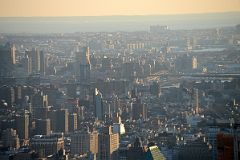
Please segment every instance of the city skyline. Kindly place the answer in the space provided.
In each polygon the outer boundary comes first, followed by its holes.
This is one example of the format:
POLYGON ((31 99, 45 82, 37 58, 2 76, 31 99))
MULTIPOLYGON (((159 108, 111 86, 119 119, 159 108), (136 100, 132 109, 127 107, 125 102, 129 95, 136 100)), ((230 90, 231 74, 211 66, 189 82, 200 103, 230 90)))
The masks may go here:
MULTIPOLYGON (((240 129, 239 125, 240 119, 240 25, 234 25, 227 27, 173 30, 164 25, 149 25, 149 31, 117 32, 91 32, 36 34, 26 33, 1 33, 0 40, 0 142, 0 159, 31 159, 35 160, 47 158, 68 160, 75 159, 88 160, 120 160, 124 159, 133 160, 139 159, 150 160, 160 159, 165 160, 181 159, 186 160, 192 159, 196 160, 239 159, 240 129)), ((10 19, 59 19, 57 18, 5 18, 10 19)), ((42 20, 39 25, 43 31, 42 20)), ((205 23, 199 22, 201 28, 205 23)), ((193 25, 190 21, 187 25, 193 25)))
POLYGON ((239 160, 240 150, 240 0, 130 0, 67 0, 1 0, 0 11, 0 160, 44 159, 65 160, 219 160, 239 160))
POLYGON ((209 1, 205 0, 201 1, 196 1, 184 0, 180 2, 176 0, 167 1, 149 0, 143 0, 139 1, 135 0, 127 1, 128 0, 116 1, 109 0, 101 1, 97 0, 85 1, 81 0, 61 1, 54 0, 50 1, 45 0, 39 1, 21 0, 23 1, 14 1, 14 3, 11 1, 3 0, 0 7, 0 17, 49 17, 72 16, 102 16, 125 15, 166 15, 185 14, 206 13, 233 12, 240 11, 240 0, 215 0, 209 1))

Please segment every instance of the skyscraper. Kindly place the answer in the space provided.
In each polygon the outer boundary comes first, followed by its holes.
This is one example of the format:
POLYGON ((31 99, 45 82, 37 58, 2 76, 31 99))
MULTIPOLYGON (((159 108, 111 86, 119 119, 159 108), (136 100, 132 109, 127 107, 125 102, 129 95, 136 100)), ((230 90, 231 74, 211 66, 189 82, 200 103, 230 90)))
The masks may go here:
POLYGON ((92 133, 87 129, 79 131, 78 131, 71 134, 71 141, 70 150, 72 155, 78 154, 82 155, 87 153, 90 152, 94 154, 96 154, 98 150, 98 133, 96 132, 92 132, 92 133))
POLYGON ((9 106, 12 106, 15 102, 15 92, 14 88, 10 86, 4 86, 6 85, 0 87, 0 99, 2 99, 6 101, 9 106))
POLYGON ((40 74, 44 76, 45 74, 46 65, 45 62, 45 55, 43 51, 40 51, 40 74))
POLYGON ((15 55, 15 51, 16 49, 14 45, 9 43, 5 43, 7 44, 4 46, 0 46, 0 76, 12 76, 13 74, 14 66, 16 62, 15 55))
POLYGON ((192 69, 197 69, 198 66, 197 57, 193 56, 192 59, 192 69))
POLYGON ((16 127, 17 133, 19 136, 19 138, 25 140, 29 138, 29 115, 25 113, 22 115, 20 115, 16 116, 16 127))
POLYGON ((17 130, 11 129, 13 128, 9 128, 7 129, 2 131, 1 135, 2 133, 2 136, 1 136, 3 143, 3 147, 10 147, 18 149, 20 147, 18 135, 16 131, 17 130))
POLYGON ((124 157, 128 160, 137 160, 144 159, 145 155, 145 150, 143 146, 142 147, 142 142, 140 138, 137 137, 135 141, 131 147, 127 148, 126 153, 126 155, 123 154, 123 158, 124 157))
POLYGON ((137 99, 136 102, 133 103, 132 108, 132 118, 135 120, 141 119, 146 120, 147 118, 147 106, 144 102, 143 104, 140 99, 137 99))
POLYGON ((218 133, 217 136, 217 159, 221 160, 228 159, 232 159, 236 158, 234 156, 234 136, 230 134, 228 134, 218 133))
POLYGON ((112 63, 111 59, 105 56, 104 56, 102 60, 102 67, 103 71, 110 70, 112 67, 112 63))
POLYGON ((35 118, 47 118, 48 104, 48 96, 43 94, 43 92, 39 92, 35 94, 32 97, 32 117, 35 118))
POLYGON ((91 68, 89 56, 90 54, 89 47, 83 47, 79 49, 77 49, 77 50, 75 54, 76 54, 76 75, 78 79, 78 81, 86 83, 89 83, 90 81, 90 72, 91 68))
POLYGON ((78 120, 77 115, 76 113, 71 113, 73 114, 69 114, 69 121, 68 119, 69 123, 69 132, 75 132, 73 131, 77 130, 77 128, 78 122, 77 124, 78 120))
POLYGON ((117 112, 116 114, 113 118, 113 130, 112 128, 113 132, 114 133, 118 133, 120 135, 125 134, 125 129, 124 125, 121 120, 121 118, 118 114, 117 112))
POLYGON ((199 96, 200 94, 199 95, 200 90, 199 92, 198 88, 193 88, 192 91, 191 98, 191 102, 193 113, 197 115, 199 114, 199 111, 201 111, 200 106, 201 102, 200 104, 201 97, 199 96))
POLYGON ((112 127, 110 126, 106 126, 102 128, 102 132, 99 134, 98 139, 99 151, 99 155, 98 159, 101 160, 113 160, 118 159, 118 151, 117 151, 119 147, 119 134, 117 133, 112 133, 112 127))
POLYGON ((40 53, 38 49, 35 48, 31 50, 33 51, 31 52, 32 56, 32 69, 33 73, 39 73, 40 69, 40 53))
POLYGON ((69 118, 69 113, 67 109, 60 109, 62 110, 58 110, 53 113, 54 114, 53 119, 53 125, 56 125, 52 127, 56 129, 52 131, 59 132, 67 133, 69 130, 68 122, 69 118))
POLYGON ((99 119, 97 120, 102 120, 104 119, 103 106, 102 95, 98 89, 96 88, 95 87, 94 97, 93 95, 94 106, 94 110, 95 118, 99 119))
POLYGON ((37 119, 36 122, 36 134, 43 135, 50 135, 51 130, 50 119, 37 119))
MULTIPOLYGON (((203 160, 208 160, 212 159, 211 150, 210 150, 208 145, 201 139, 199 138, 193 141, 188 142, 185 144, 180 146, 177 150, 176 155, 172 158, 177 159, 186 159, 203 160)), ((227 159, 234 159, 232 158, 224 158, 224 160, 227 159)), ((217 158, 215 158, 219 160, 221 159, 217 158)))
POLYGON ((30 71, 30 75, 32 73, 39 73, 40 69, 40 51, 38 49, 34 48, 30 51, 26 51, 26 54, 28 58, 28 67, 29 67, 28 71, 30 71))
POLYGON ((45 61, 46 61, 44 52, 39 50, 40 49, 34 48, 30 51, 26 50, 26 61, 28 62, 26 62, 28 74, 37 73, 42 73, 40 74, 45 75, 45 68, 46 66, 45 61))

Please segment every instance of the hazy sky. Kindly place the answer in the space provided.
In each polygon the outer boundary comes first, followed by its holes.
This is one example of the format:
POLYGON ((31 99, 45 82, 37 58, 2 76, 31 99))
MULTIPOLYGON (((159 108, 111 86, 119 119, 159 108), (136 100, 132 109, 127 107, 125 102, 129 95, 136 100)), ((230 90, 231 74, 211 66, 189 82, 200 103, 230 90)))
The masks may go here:
POLYGON ((29 17, 34 16, 92 16, 115 15, 139 15, 162 14, 194 13, 219 12, 240 11, 240 0, 0 0, 0 16, 3 17, 13 16, 16 17, 25 16, 29 17))

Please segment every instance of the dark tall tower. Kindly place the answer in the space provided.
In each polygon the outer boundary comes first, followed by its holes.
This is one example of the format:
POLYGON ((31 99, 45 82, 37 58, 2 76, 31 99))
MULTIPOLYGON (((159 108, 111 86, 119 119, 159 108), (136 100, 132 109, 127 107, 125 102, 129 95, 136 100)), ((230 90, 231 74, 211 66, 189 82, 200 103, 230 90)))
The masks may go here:
POLYGON ((44 76, 45 74, 45 67, 46 69, 45 64, 45 55, 43 51, 40 51, 40 74, 44 76))
POLYGON ((5 86, 1 86, 0 89, 0 99, 5 100, 7 102, 8 106, 12 106, 15 102, 15 91, 13 87, 4 85, 5 86))
POLYGON ((98 159, 101 160, 113 160, 118 159, 118 151, 117 151, 119 147, 119 134, 117 133, 113 133, 112 131, 112 127, 110 126, 106 126, 102 128, 102 132, 98 135, 98 143, 99 155, 98 159))
POLYGON ((32 48, 32 69, 33 73, 39 73, 40 69, 40 51, 38 49, 34 48, 33 50, 32 48))
POLYGON ((32 51, 26 51, 26 55, 28 59, 28 74, 37 73, 41 72, 40 71, 40 51, 38 49, 34 48, 33 47, 32 51))
POLYGON ((55 117, 55 126, 56 132, 62 132, 67 133, 69 130, 68 122, 69 118, 69 113, 67 109, 60 109, 62 110, 58 110, 54 113, 56 114, 55 117))
POLYGON ((104 119, 103 106, 102 94, 100 92, 97 88, 95 88, 94 95, 93 94, 94 109, 95 118, 99 119, 97 120, 102 120, 104 119))
POLYGON ((109 70, 111 70, 112 67, 112 63, 111 59, 105 56, 104 56, 102 60, 102 68, 104 71, 109 70))
POLYGON ((17 134, 18 134, 20 139, 27 140, 29 137, 29 115, 25 113, 22 115, 17 115, 16 118, 16 126, 17 134))
POLYGON ((137 99, 137 101, 133 103, 132 108, 132 118, 135 120, 141 119, 146 120, 147 118, 147 106, 144 102, 143 104, 140 99, 137 99))
POLYGON ((90 54, 89 47, 83 47, 79 49, 78 49, 76 53, 76 75, 78 76, 78 80, 81 82, 88 83, 90 82, 90 72, 91 68, 89 56, 90 54))
POLYGON ((43 92, 39 92, 35 94, 32 97, 32 117, 35 118, 47 118, 47 111, 49 110, 48 107, 48 95, 44 95, 43 92))
POLYGON ((44 135, 50 135, 51 129, 51 123, 50 119, 37 119, 36 122, 36 127, 35 134, 44 135))
POLYGON ((15 51, 16 49, 14 45, 9 43, 5 43, 7 44, 4 46, 0 46, 0 76, 12 76, 13 74, 14 66, 16 62, 15 55, 15 51))

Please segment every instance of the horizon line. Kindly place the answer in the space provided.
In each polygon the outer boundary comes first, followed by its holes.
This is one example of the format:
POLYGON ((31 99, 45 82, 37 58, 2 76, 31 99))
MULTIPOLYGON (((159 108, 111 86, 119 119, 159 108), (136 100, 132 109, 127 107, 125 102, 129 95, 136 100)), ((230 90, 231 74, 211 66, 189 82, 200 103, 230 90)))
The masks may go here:
POLYGON ((216 12, 207 12, 191 13, 174 13, 170 14, 172 13, 166 14, 144 14, 128 15, 116 15, 118 14, 114 15, 84 15, 80 16, 76 15, 70 16, 0 16, 0 18, 64 18, 62 17, 66 18, 81 17, 125 17, 142 16, 175 16, 192 15, 198 15, 215 14, 227 14, 236 13, 240 14, 240 11, 236 11, 238 10, 234 11, 230 11, 216 12))

